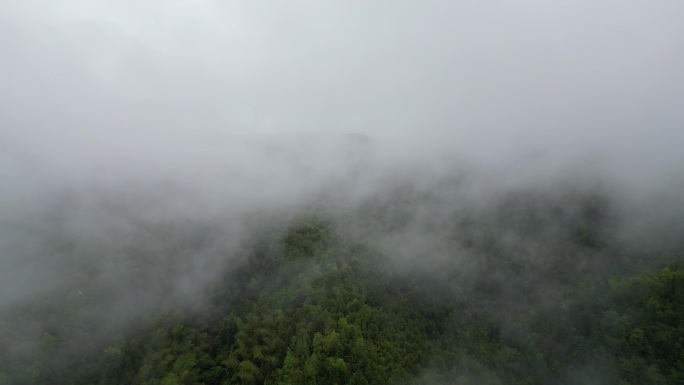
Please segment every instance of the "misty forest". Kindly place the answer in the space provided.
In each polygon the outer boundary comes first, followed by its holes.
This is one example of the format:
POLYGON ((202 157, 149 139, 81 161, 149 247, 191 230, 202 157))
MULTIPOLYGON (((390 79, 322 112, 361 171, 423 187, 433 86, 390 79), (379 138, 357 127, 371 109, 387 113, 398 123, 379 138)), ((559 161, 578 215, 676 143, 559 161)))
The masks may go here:
POLYGON ((684 385, 684 23, 683 0, 308 1, 187 0, 23 0, 0 2, 0 385, 684 385))
POLYGON ((34 248, 14 266, 44 274, 31 284, 32 296, 12 302, 3 312, 0 327, 0 383, 5 384, 487 384, 684 384, 684 257, 681 239, 667 237, 674 231, 681 235, 681 223, 655 223, 629 230, 625 223, 648 219, 649 211, 626 216, 611 188, 600 180, 580 176, 544 179, 493 193, 466 170, 418 181, 408 172, 387 172, 381 187, 348 201, 349 185, 361 180, 348 178, 296 205, 248 210, 239 214, 168 215, 151 209, 162 204, 156 196, 174 190, 167 185, 141 193, 102 191, 64 194, 25 222, 4 229, 29 235, 34 248))

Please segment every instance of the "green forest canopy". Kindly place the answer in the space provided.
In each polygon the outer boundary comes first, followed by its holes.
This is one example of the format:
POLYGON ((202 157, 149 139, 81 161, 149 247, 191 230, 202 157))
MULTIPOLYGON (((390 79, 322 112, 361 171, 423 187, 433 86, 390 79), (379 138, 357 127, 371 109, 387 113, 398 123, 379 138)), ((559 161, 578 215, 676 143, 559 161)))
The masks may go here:
POLYGON ((615 221, 609 197, 594 193, 578 192, 558 195, 529 191, 506 194, 486 209, 454 207, 438 215, 444 203, 407 187, 340 211, 318 204, 293 212, 259 212, 249 217, 249 235, 238 248, 219 252, 210 261, 220 273, 179 298, 174 277, 192 268, 192 259, 221 234, 216 224, 205 221, 134 222, 136 237, 110 250, 90 238, 55 236, 45 244, 51 261, 66 277, 58 288, 14 304, 0 319, 0 384, 377 384, 684 384, 684 272, 681 248, 635 253, 617 245, 610 232, 615 221), (140 296, 138 304, 127 315, 109 305, 122 297, 121 286, 140 296), (103 261, 116 255, 135 262, 113 279, 103 261))

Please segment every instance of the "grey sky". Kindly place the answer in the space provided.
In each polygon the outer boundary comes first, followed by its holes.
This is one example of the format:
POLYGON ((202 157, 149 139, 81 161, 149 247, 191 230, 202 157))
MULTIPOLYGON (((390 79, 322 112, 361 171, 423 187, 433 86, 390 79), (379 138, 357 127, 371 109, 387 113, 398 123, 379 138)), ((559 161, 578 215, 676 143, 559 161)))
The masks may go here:
POLYGON ((169 159, 181 153, 205 154, 204 143, 216 147, 242 136, 272 134, 359 132, 402 143, 401 150, 421 154, 436 147, 494 162, 506 161, 511 154, 543 151, 571 156, 597 151, 636 171, 645 164, 672 164, 684 161, 680 149, 684 141, 684 48, 683 3, 677 0, 629 1, 360 1, 128 1, 26 0, 0 3, 0 143, 4 160, 23 164, 65 162, 71 170, 125 153, 129 160, 169 159))

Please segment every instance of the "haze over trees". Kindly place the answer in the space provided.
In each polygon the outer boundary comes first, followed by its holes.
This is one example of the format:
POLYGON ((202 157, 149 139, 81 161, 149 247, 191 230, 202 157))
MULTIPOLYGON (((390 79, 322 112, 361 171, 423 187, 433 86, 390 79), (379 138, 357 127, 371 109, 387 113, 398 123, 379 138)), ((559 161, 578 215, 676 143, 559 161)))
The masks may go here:
POLYGON ((168 192, 168 186, 139 193, 98 191, 67 196, 43 208, 22 232, 36 247, 14 264, 17 273, 41 277, 30 296, 4 299, 2 320, 0 382, 10 384, 56 383, 149 384, 470 383, 513 384, 572 383, 669 384, 682 383, 684 279, 682 244, 662 240, 647 248, 635 248, 622 238, 625 224, 637 218, 620 207, 618 194, 600 183, 574 180, 567 175, 484 196, 493 187, 472 191, 477 182, 467 173, 438 177, 421 186, 402 175, 388 176, 379 188, 345 204, 346 190, 325 191, 298 205, 233 214, 160 216, 154 196, 168 192))
POLYGON ((0 385, 57 384, 406 384, 684 384, 684 114, 678 104, 684 90, 681 1, 544 3, 537 0, 476 2, 296 2, 286 5, 240 1, 171 2, 58 1, 51 5, 30 1, 0 3, 0 259, 0 385))

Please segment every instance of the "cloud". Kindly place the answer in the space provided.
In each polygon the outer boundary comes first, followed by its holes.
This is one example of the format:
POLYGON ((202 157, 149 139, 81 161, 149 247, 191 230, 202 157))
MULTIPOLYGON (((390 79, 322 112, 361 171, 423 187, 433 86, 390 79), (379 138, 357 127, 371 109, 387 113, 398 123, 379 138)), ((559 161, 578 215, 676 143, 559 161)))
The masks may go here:
POLYGON ((207 212, 292 204, 320 189, 344 184, 347 195, 372 194, 392 172, 409 176, 426 187, 455 168, 482 167, 501 189, 578 167, 611 176, 632 192, 675 185, 681 174, 684 114, 677 102, 682 99, 684 55, 678 48, 684 36, 678 15, 684 10, 680 1, 580 1, 553 3, 530 0, 519 1, 333 2, 163 1, 29 1, 0 4, 0 174, 6 187, 0 193, 0 206, 20 212, 64 190, 86 191, 90 188, 143 189, 153 186, 176 186, 187 195, 162 207, 184 207, 178 211, 207 212), (351 144, 337 133, 369 134, 369 145, 351 144))

